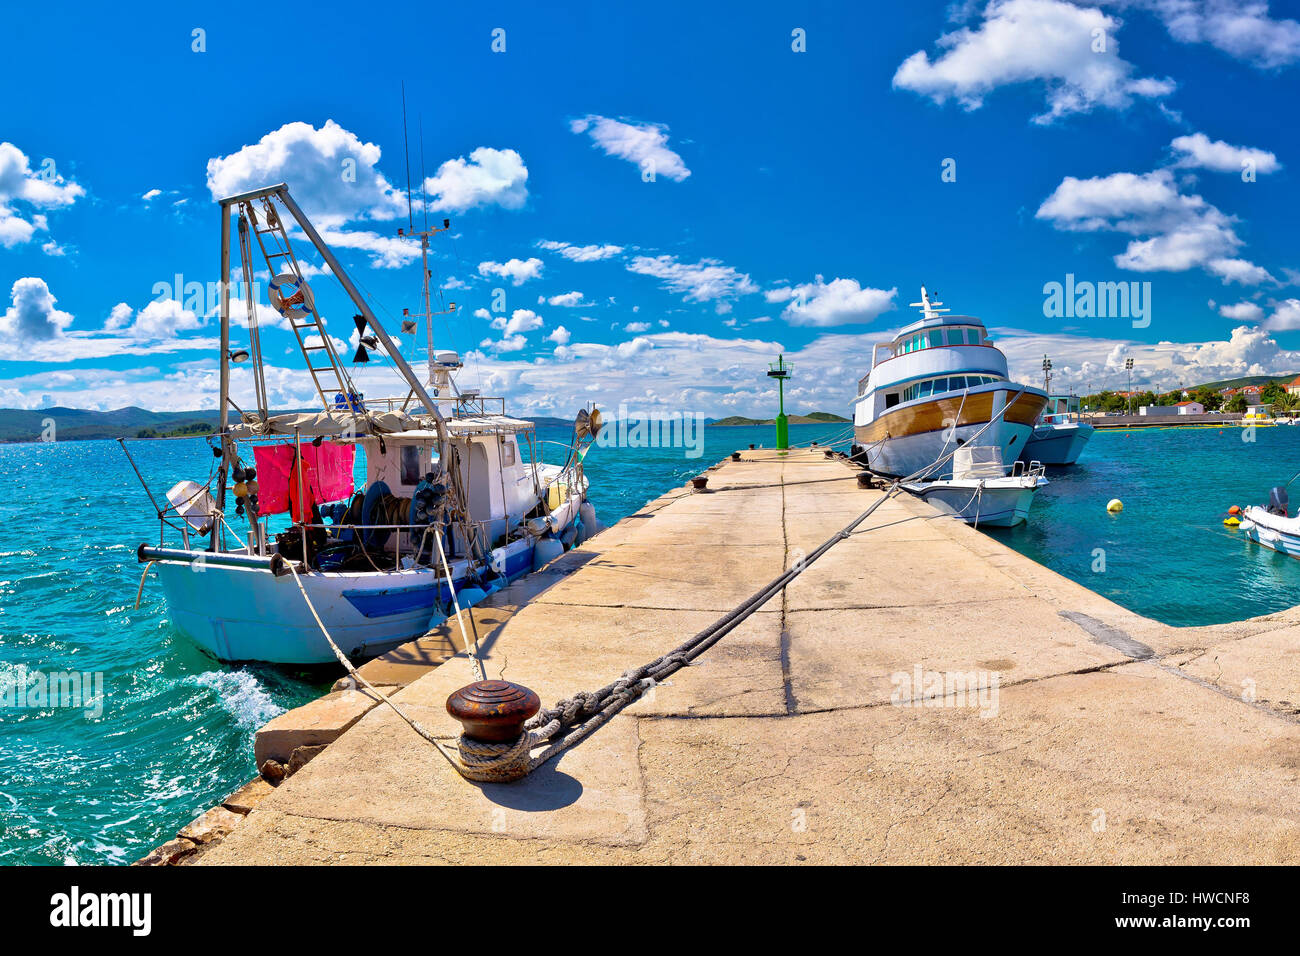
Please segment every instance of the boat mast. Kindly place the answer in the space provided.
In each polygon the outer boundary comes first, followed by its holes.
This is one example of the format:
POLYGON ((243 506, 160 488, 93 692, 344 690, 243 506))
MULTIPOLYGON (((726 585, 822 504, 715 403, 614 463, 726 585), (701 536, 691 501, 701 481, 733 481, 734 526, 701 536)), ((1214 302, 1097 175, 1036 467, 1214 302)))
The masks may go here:
MULTIPOLYGON (((410 232, 410 237, 419 237, 421 241, 421 255, 423 275, 422 292, 424 307, 423 317, 426 323, 427 355, 427 371, 426 386, 431 387, 435 386, 435 366, 433 328, 433 316, 453 314, 457 310, 456 302, 450 302, 447 309, 436 312, 432 311, 430 285, 431 271, 428 266, 429 241, 431 237, 450 229, 449 219, 443 219, 441 228, 425 229, 419 232, 410 232)), ((404 230, 398 228, 399 237, 405 236, 404 230)))
MULTIPOLYGON (((228 437, 229 376, 230 350, 230 299, 229 278, 230 264, 230 207, 223 202, 220 206, 221 221, 220 294, 220 373, 219 396, 219 438, 222 450, 222 462, 217 481, 217 508, 224 512, 227 468, 231 465, 232 450, 228 437)), ((218 551, 218 541, 221 535, 221 523, 214 521, 210 539, 209 550, 218 551)))

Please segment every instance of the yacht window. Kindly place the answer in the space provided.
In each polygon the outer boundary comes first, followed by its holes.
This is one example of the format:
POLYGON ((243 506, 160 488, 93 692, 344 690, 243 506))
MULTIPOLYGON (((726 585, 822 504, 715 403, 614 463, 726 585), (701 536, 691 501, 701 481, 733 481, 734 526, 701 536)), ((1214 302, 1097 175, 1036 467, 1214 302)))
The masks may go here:
POLYGON ((973 328, 970 328, 966 330, 968 344, 979 344, 980 340, 980 334, 978 330, 973 328))
POLYGON ((934 393, 942 393, 950 390, 949 381, 946 377, 942 379, 936 379, 934 382, 934 393))
POLYGON ((918 389, 918 397, 926 397, 932 394, 934 382, 931 380, 919 384, 918 389))
POLYGON ((899 393, 888 393, 885 397, 885 408, 891 408, 899 404, 900 398, 899 393))
POLYGON ((502 463, 504 467, 513 466, 516 462, 516 447, 513 441, 506 440, 502 442, 502 463))

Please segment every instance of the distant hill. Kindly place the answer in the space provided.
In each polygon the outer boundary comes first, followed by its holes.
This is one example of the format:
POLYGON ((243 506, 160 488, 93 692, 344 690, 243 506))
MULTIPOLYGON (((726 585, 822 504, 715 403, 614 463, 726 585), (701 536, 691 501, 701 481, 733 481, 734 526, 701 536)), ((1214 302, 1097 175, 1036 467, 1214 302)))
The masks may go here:
MULTIPOLYGON (((790 424, 808 424, 849 423, 849 419, 831 413, 821 412, 813 412, 806 415, 787 415, 790 424)), ((711 426, 738 426, 775 425, 775 419, 759 420, 737 416, 731 416, 707 423, 711 426)))
MULTIPOLYGON (((175 412, 156 412, 133 406, 109 411, 77 409, 56 406, 42 409, 0 409, 0 442, 28 442, 41 440, 49 421, 53 420, 56 440, 87 440, 143 437, 148 438, 210 434, 216 430, 218 423, 217 410, 202 410, 175 412)), ((540 426, 571 426, 574 420, 540 416, 530 419, 540 426)))
POLYGON ((1226 388, 1239 388, 1252 385, 1263 385, 1273 382, 1290 383, 1297 375, 1293 373, 1280 376, 1276 375, 1250 376, 1216 382, 1207 383, 1202 386, 1196 386, 1186 389, 1190 391, 1202 387, 1217 391, 1226 388))
POLYGON ((142 431, 165 434, 178 429, 199 427, 199 433, 214 430, 217 424, 216 410, 201 410, 177 412, 156 412, 132 406, 109 411, 77 409, 56 406, 42 409, 0 409, 0 442, 40 441, 49 421, 53 421, 56 440, 109 439, 123 437, 134 437, 142 431))

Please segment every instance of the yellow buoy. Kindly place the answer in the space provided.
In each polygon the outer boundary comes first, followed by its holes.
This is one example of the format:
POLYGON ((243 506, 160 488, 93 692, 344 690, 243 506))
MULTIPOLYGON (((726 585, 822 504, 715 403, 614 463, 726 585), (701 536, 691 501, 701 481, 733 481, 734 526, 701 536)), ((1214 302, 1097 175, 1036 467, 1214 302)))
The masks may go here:
POLYGON ((1237 527, 1240 525, 1240 521, 1237 517, 1229 517, 1224 519, 1224 525, 1230 527, 1237 527))
POLYGON ((1113 499, 1106 505, 1106 510, 1111 513, 1117 513, 1122 511, 1124 506, 1121 500, 1117 499, 1113 499))

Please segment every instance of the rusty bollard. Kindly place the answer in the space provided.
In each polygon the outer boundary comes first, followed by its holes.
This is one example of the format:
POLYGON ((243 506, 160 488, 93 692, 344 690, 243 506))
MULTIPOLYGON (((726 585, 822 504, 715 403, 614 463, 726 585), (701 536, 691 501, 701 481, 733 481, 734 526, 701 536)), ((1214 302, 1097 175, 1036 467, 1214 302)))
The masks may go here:
POLYGON ((458 742, 463 775, 475 781, 504 783, 520 779, 528 773, 531 735, 525 730, 525 722, 540 710, 540 697, 528 688, 502 680, 483 680, 464 686, 449 696, 446 704, 448 712, 463 726, 462 735, 458 742))
POLYGON ((694 490, 701 491, 706 489, 708 480, 707 476, 700 475, 691 479, 691 483, 694 490))
POLYGON ((860 471, 857 476, 858 487, 862 489, 869 489, 873 487, 874 477, 870 471, 860 471))
POLYGON ((738 450, 731 453, 731 459, 733 462, 737 462, 741 460, 741 454, 738 450))
POLYGON ((756 447, 754 443, 750 443, 749 445, 749 449, 754 451, 756 447))
POLYGON ((824 454, 825 458, 829 459, 833 458, 835 453, 832 449, 828 448, 824 450, 824 454))
POLYGON ((530 689, 503 680, 483 680, 464 686, 449 696, 446 704, 449 714, 462 724, 464 734, 476 740, 493 743, 512 742, 521 735, 524 723, 540 710, 540 697, 530 689))

